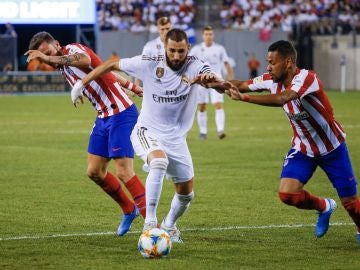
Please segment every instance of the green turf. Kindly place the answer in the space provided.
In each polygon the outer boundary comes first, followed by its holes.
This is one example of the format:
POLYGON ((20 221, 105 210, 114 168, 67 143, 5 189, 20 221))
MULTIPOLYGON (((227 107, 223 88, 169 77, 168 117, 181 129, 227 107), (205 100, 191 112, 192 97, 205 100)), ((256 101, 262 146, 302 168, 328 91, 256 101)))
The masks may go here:
MULTIPOLYGON (((199 142, 197 125, 189 132, 188 141, 195 167, 195 198, 189 210, 178 223, 186 244, 174 245, 168 259, 148 260, 142 258, 137 250, 137 242, 142 225, 142 219, 136 219, 131 233, 120 239, 112 234, 117 228, 121 211, 101 190, 86 177, 86 151, 88 136, 95 118, 95 113, 89 104, 74 109, 68 96, 0 96, 0 269, 360 269, 360 249, 356 243, 354 226, 344 210, 340 206, 331 220, 335 224, 324 238, 316 240, 313 235, 313 225, 316 219, 316 212, 300 210, 284 205, 277 199, 278 176, 280 172, 283 157, 290 145, 291 129, 281 108, 270 108, 226 100, 226 128, 228 137, 224 141, 217 140, 213 118, 213 109, 209 109, 209 129, 208 140, 199 142), (279 227, 279 225, 302 225, 307 226, 293 227, 279 227), (15 239, 27 236, 31 238, 25 239, 15 239)), ((356 174, 359 178, 360 144, 360 92, 339 93, 332 91, 329 95, 332 102, 336 117, 343 125, 347 133, 347 141, 356 174)), ((308 191, 319 195, 334 197, 339 204, 339 200, 323 172, 319 169, 307 186, 308 191)), ((165 181, 158 212, 160 220, 167 211, 173 192, 172 183, 165 181)), ((140 160, 136 158, 136 169, 141 178, 145 179, 140 160)))

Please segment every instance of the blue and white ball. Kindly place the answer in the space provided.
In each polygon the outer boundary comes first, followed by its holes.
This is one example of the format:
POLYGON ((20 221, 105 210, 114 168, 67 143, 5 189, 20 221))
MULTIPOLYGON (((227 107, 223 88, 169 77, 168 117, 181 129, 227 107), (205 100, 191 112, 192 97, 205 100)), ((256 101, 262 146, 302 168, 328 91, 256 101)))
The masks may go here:
POLYGON ((141 235, 138 242, 138 249, 144 258, 156 258, 163 257, 167 256, 170 252, 171 248, 171 241, 170 237, 168 233, 162 229, 156 228, 144 231, 141 235))

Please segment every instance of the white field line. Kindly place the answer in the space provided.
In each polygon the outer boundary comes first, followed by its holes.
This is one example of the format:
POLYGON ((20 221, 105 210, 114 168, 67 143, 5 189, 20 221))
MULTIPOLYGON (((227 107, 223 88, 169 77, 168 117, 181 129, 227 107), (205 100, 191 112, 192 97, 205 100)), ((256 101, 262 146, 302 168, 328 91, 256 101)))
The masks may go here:
MULTIPOLYGON (((239 230, 261 230, 283 228, 293 228, 310 227, 314 227, 314 224, 269 224, 271 225, 247 226, 231 226, 223 227, 201 228, 184 228, 180 231, 218 231, 239 230)), ((115 235, 115 232, 91 232, 87 233, 76 233, 64 234, 42 235, 24 236, 4 237, 0 237, 0 241, 26 240, 31 240, 55 238, 73 237, 94 236, 111 235, 115 235)), ((356 226, 352 223, 336 222, 334 223, 330 223, 330 226, 351 226, 349 225, 356 226)), ((128 234, 140 234, 142 231, 132 231, 128 234)))

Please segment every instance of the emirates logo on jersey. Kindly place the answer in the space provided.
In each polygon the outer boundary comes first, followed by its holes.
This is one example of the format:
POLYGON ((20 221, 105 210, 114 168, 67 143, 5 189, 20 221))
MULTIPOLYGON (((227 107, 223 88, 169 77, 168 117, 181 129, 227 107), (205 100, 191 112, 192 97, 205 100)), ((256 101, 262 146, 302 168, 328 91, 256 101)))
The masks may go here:
POLYGON ((160 67, 159 66, 156 70, 156 75, 159 79, 160 78, 164 76, 164 68, 160 67))

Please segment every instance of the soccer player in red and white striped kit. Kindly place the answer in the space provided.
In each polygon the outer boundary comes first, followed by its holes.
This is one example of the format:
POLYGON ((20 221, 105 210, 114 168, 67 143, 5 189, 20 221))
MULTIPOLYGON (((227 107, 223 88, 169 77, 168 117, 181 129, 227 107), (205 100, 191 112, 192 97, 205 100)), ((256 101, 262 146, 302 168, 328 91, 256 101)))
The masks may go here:
MULTIPOLYGON (((127 232, 136 216, 140 214, 145 217, 146 208, 145 203, 145 190, 143 184, 134 171, 133 166, 134 151, 130 139, 132 130, 137 121, 138 113, 136 106, 121 87, 127 88, 142 97, 142 89, 119 75, 111 73, 107 73, 87 86, 83 93, 89 100, 97 112, 97 117, 88 143, 88 160, 87 175, 109 195, 121 208, 124 214, 117 233, 120 237, 127 232), (107 168, 111 159, 113 159, 116 171, 116 175, 123 183, 135 201, 130 200, 117 179, 107 168)), ((102 63, 100 59, 90 48, 78 43, 74 43, 61 47, 58 41, 50 34, 46 32, 39 32, 32 37, 29 46, 29 50, 24 54, 28 56, 27 61, 37 59, 53 66, 60 70, 68 82, 72 86, 102 63)))
POLYGON ((304 187, 318 166, 325 172, 337 192, 342 204, 356 225, 357 231, 357 239, 360 246, 360 201, 357 194, 357 182, 352 167, 345 140, 345 133, 343 127, 335 120, 332 107, 326 95, 321 81, 315 72, 309 70, 296 68, 296 51, 290 42, 281 40, 269 45, 267 59, 267 73, 253 79, 246 81, 237 80, 225 82, 207 82, 205 87, 213 87, 230 95, 232 99, 265 106, 282 107, 293 129, 292 145, 290 150, 284 159, 279 190, 279 198, 284 203, 302 209, 313 209, 318 211, 318 218, 315 230, 315 236, 319 238, 325 235, 328 229, 330 217, 336 207, 335 200, 328 198, 322 198, 309 193, 304 187), (271 91, 266 95, 249 95, 243 93, 254 91, 265 91, 271 91))

